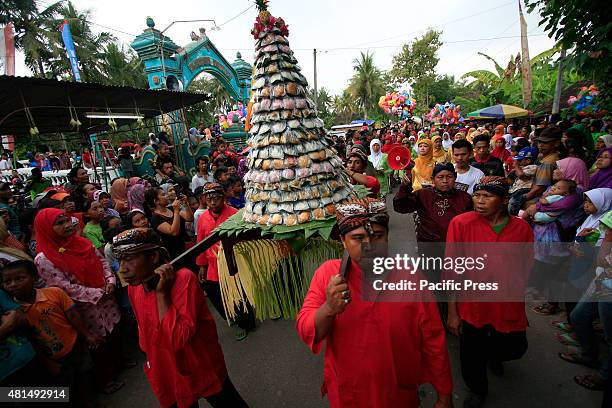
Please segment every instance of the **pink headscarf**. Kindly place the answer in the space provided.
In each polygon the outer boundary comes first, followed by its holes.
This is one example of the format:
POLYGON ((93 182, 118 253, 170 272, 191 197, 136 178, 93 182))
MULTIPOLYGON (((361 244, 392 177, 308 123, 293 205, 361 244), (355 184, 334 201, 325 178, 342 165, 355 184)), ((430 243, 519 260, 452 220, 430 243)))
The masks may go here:
POLYGON ((573 157, 567 157, 567 158, 557 161, 557 165, 559 169, 562 172, 565 179, 569 179, 575 181, 578 187, 584 191, 588 190, 589 182, 589 177, 587 168, 583 160, 573 157))

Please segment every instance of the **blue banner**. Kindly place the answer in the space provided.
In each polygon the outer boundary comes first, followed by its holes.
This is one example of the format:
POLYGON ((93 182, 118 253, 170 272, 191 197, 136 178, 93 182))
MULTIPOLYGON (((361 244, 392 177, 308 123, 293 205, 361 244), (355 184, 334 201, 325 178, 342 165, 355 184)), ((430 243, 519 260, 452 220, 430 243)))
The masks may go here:
POLYGON ((75 49, 69 25, 67 21, 63 21, 65 22, 60 26, 60 30, 62 34, 62 37, 71 66, 76 83, 81 81, 80 73, 78 65, 78 60, 76 56, 75 49))

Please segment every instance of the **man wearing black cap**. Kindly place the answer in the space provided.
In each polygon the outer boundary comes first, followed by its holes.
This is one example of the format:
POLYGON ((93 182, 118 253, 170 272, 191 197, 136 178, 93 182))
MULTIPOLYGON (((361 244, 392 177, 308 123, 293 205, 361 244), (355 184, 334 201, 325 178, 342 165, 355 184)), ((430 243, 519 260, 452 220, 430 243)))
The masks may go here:
POLYGON ((394 211, 404 214, 416 212, 418 216, 418 222, 416 228, 417 242, 445 242, 447 229, 451 219, 457 215, 472 210, 472 199, 468 193, 455 189, 456 172, 452 163, 442 163, 435 166, 433 172, 433 188, 424 188, 413 192, 409 172, 405 172, 405 177, 393 201, 394 211))
POLYGON ((543 194, 547 187, 553 184, 553 171, 557 168, 556 163, 559 159, 558 149, 561 143, 562 131, 556 127, 551 127, 543 130, 537 138, 537 145, 539 152, 539 156, 538 165, 531 190, 524 196, 524 202, 528 202, 537 198, 543 194))
MULTIPOLYGON (((523 356, 527 349, 526 329, 528 324, 523 301, 507 302, 476 302, 471 299, 462 300, 463 293, 456 293, 456 299, 448 302, 448 330, 460 338, 460 356, 462 376, 471 393, 464 403, 463 408, 482 408, 488 392, 487 365, 494 374, 501 376, 504 372, 502 362, 517 359, 523 356)), ((487 243, 504 243, 507 247, 507 256, 497 255, 488 257, 485 270, 479 272, 481 279, 487 273, 501 281, 505 277, 494 275, 511 265, 516 274, 512 277, 518 286, 520 274, 531 270, 533 258, 526 250, 526 245, 515 245, 519 243, 526 243, 529 248, 534 239, 531 228, 526 221, 508 214, 508 196, 509 186, 504 177, 488 176, 481 179, 474 189, 473 198, 475 211, 468 212, 457 216, 448 224, 446 257, 456 258, 460 247, 454 243, 477 243, 483 252, 487 243), (522 256, 516 255, 519 250, 522 256)), ((446 271, 447 274, 453 276, 454 271, 446 271)), ((469 255, 482 256, 482 253, 469 255)))

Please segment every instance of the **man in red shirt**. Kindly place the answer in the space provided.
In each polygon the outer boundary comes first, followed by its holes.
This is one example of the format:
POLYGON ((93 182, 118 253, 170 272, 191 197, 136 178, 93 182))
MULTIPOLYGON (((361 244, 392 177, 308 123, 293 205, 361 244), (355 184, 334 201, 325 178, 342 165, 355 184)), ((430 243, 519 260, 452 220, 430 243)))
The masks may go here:
POLYGON ((368 164, 368 159, 366 153, 357 145, 350 150, 347 160, 347 174, 350 178, 353 185, 360 184, 364 186, 370 190, 370 196, 374 197, 378 197, 380 190, 380 184, 376 177, 366 175, 364 173, 368 164))
MULTIPOLYGON (((222 186, 217 183, 208 183, 204 186, 203 193, 206 201, 207 209, 198 219, 197 231, 198 242, 204 239, 226 220, 238 211, 225 203, 225 192, 222 186)), ((219 241, 196 258, 196 264, 200 267, 199 272, 199 279, 211 302, 220 315, 226 320, 226 316, 223 305, 219 281, 217 258, 216 254, 220 245, 219 241)), ((235 322, 238 328, 235 334, 236 340, 243 340, 255 326, 255 315, 252 306, 247 303, 248 314, 240 308, 235 322)))
POLYGON ((322 393, 328 395, 330 407, 365 407, 369 408, 400 407, 420 407, 418 389, 420 384, 432 383, 439 394, 434 408, 451 407, 452 381, 444 330, 435 303, 414 302, 362 301, 362 271, 359 265, 362 255, 362 243, 380 244, 385 245, 388 241, 388 217, 384 200, 366 198, 350 201, 336 207, 338 225, 343 245, 350 258, 346 271, 341 271, 340 259, 326 261, 315 272, 301 310, 298 315, 296 327, 299 335, 313 353, 319 353, 325 340, 324 379, 322 393))
POLYGON ((113 251, 120 265, 119 273, 129 285, 128 293, 138 325, 140 347, 146 353, 145 374, 161 406, 183 408, 197 406, 198 398, 204 398, 214 407, 248 407, 230 380, 225 363, 223 352, 219 343, 214 319, 208 309, 206 299, 193 272, 185 268, 176 271, 169 263, 169 255, 152 229, 136 228, 121 233, 113 239, 113 251))
MULTIPOLYGON (((460 356, 462 376, 471 393, 464 403, 465 408, 482 407, 488 392, 487 365, 494 374, 503 375, 502 362, 517 359, 523 356, 527 349, 526 329, 528 325, 524 302, 485 302, 463 301, 458 300, 448 302, 448 330, 460 337, 460 356)), ((474 188, 473 201, 475 210, 457 216, 451 220, 447 233, 447 257, 457 257, 452 248, 458 248, 451 243, 478 243, 478 248, 485 248, 487 243, 500 243, 513 244, 521 252, 520 256, 508 246, 505 256, 501 254, 488 257, 486 270, 493 273, 508 269, 508 265, 512 265, 512 270, 517 272, 513 278, 518 286, 521 274, 531 270, 533 258, 525 248, 530 248, 533 241, 533 234, 528 222, 508 214, 508 193, 509 187, 504 177, 492 176, 484 176, 474 188)), ((500 274, 499 280, 506 278, 500 274)))

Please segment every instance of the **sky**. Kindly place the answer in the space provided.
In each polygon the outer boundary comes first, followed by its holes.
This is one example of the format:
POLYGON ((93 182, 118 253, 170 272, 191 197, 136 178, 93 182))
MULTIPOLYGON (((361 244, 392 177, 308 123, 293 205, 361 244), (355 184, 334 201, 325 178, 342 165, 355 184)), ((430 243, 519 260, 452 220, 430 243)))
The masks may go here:
MULTIPOLYGON (((333 94, 341 93, 353 74, 353 60, 366 51, 373 52, 375 62, 381 70, 391 69, 393 56, 400 51, 402 45, 421 35, 430 27, 443 31, 437 73, 453 75, 458 78, 467 72, 480 69, 494 70, 493 63, 478 55, 479 51, 488 54, 505 68, 511 55, 520 52, 520 31, 517 0, 451 0, 447 1, 423 0, 386 1, 358 0, 312 0, 305 2, 286 0, 271 0, 268 9, 272 15, 283 18, 289 27, 289 43, 310 85, 313 86, 313 49, 317 49, 317 76, 319 88, 325 87, 333 94)), ((235 60, 236 51, 240 51, 244 60, 253 63, 254 41, 250 32, 257 14, 253 0, 175 0, 171 2, 159 0, 104 0, 71 0, 79 10, 90 9, 95 31, 109 31, 127 47, 132 40, 146 28, 146 19, 149 15, 154 19, 157 29, 162 30, 175 20, 214 19, 220 30, 211 32, 212 22, 175 23, 165 34, 181 47, 190 41, 189 33, 205 26, 210 39, 230 63, 235 60), (102 25, 119 31, 108 30, 102 25)), ((540 17, 537 13, 527 14, 523 7, 528 27, 530 54, 532 58, 539 53, 552 47, 554 43, 538 25, 540 17)), ((17 55, 16 72, 18 76, 31 75, 23 62, 23 55, 17 55)), ((50 4, 52 0, 41 0, 41 4, 50 4)))

